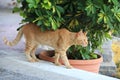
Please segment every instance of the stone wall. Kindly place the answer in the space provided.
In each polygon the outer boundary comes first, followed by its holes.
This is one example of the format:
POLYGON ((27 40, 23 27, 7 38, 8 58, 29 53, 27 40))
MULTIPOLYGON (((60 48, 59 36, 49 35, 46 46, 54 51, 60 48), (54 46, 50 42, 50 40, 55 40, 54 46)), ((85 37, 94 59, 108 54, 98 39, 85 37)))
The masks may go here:
POLYGON ((103 59, 103 63, 101 65, 100 69, 100 73, 106 75, 110 76, 114 76, 116 73, 116 66, 114 62, 113 61, 113 56, 114 54, 111 47, 112 43, 112 40, 109 40, 105 42, 102 47, 103 49, 103 54, 102 52, 103 59))

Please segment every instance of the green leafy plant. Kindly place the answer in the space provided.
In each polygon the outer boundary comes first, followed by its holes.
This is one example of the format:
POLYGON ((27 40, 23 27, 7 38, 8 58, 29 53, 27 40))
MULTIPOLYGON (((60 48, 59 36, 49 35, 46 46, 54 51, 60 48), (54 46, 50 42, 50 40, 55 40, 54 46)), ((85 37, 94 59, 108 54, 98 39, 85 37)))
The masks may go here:
POLYGON ((67 53, 69 59, 77 59, 75 60, 82 59, 84 60, 95 59, 99 57, 93 52, 90 52, 90 46, 88 46, 85 48, 84 48, 80 46, 71 46, 67 53))
POLYGON ((88 47, 84 48, 80 46, 73 46, 67 51, 69 55, 70 54, 76 59, 91 59, 95 58, 95 55, 93 54, 95 49, 101 49, 101 46, 104 41, 110 38, 111 38, 109 34, 110 31, 117 33, 120 32, 120 1, 118 0, 18 0, 18 3, 22 3, 20 7, 15 7, 13 11, 15 12, 19 12, 20 14, 23 18, 22 23, 31 22, 37 24, 43 31, 46 30, 54 30, 62 28, 65 28, 73 32, 77 32, 81 29, 88 32, 87 36, 88 36, 89 43, 88 47), (76 52, 78 54, 75 54, 76 52), (70 53, 75 53, 73 54, 70 53))
POLYGON ((64 19, 61 17, 61 14, 64 13, 64 9, 61 7, 62 6, 56 5, 57 4, 56 0, 50 0, 52 1, 48 0, 18 0, 18 3, 21 3, 22 6, 20 7, 15 7, 13 11, 14 12, 19 12, 20 14, 23 18, 22 23, 31 22, 36 24, 41 27, 42 30, 48 30, 52 29, 55 30, 59 28, 64 19))

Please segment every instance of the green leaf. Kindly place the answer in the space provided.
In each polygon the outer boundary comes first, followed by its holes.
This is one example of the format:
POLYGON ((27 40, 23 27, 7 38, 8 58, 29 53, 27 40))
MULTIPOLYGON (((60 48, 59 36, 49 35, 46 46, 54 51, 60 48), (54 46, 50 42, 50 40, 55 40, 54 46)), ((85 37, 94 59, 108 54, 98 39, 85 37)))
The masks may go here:
POLYGON ((114 13, 114 15, 119 22, 120 22, 120 8, 119 10, 118 6, 114 6, 114 8, 110 10, 114 13))
POLYGON ((39 20, 37 23, 37 24, 39 27, 42 23, 43 22, 39 20))
POLYGON ((41 16, 39 17, 34 20, 33 19, 33 23, 39 20, 40 20, 40 21, 44 19, 44 18, 45 17, 41 16))
POLYGON ((107 23, 108 19, 108 17, 106 16, 104 16, 104 23, 107 23))
POLYGON ((111 1, 113 0, 108 0, 109 3, 113 2, 111 1))
POLYGON ((105 36, 106 37, 110 39, 112 39, 112 36, 108 33, 106 33, 105 36))
POLYGON ((20 11, 20 16, 23 16, 21 17, 26 18, 27 17, 25 13, 22 11, 20 11))
POLYGON ((37 16, 42 16, 42 14, 40 10, 36 9, 35 8, 35 12, 37 16))
POLYGON ((49 25, 50 27, 50 22, 48 20, 44 20, 44 25, 48 27, 49 25))
POLYGON ((61 17, 61 15, 59 11, 57 10, 56 10, 59 17, 61 17))
POLYGON ((120 23, 120 16, 116 14, 115 16, 120 23))
POLYGON ((15 12, 19 12, 20 10, 20 8, 16 7, 13 8, 13 14, 15 12))
POLYGON ((111 30, 114 29, 112 23, 108 22, 108 25, 111 30))
POLYGON ((89 54, 91 55, 92 59, 97 59, 97 57, 98 59, 97 54, 93 53, 89 54))
POLYGON ((22 2, 20 1, 22 0, 17 0, 18 3, 22 2))
POLYGON ((52 7, 52 3, 48 0, 44 0, 42 4, 41 2, 42 7, 46 9, 49 9, 49 11, 52 7))
POLYGON ((56 6, 56 8, 60 13, 64 13, 64 8, 63 8, 60 6, 56 6))
POLYGON ((27 3, 31 4, 35 4, 35 0, 26 0, 27 3))
POLYGON ((61 13, 64 13, 64 9, 62 7, 58 6, 56 6, 56 10, 59 17, 61 17, 61 13))
POLYGON ((87 15, 90 15, 96 13, 96 8, 94 4, 93 4, 91 0, 88 0, 87 3, 87 7, 84 9, 87 11, 87 15))
POLYGON ((104 16, 104 14, 100 13, 98 15, 99 17, 97 21, 98 24, 103 20, 104 16))
POLYGON ((112 1, 115 5, 119 5, 119 4, 118 0, 112 0, 112 1))
POLYGON ((36 3, 40 1, 35 2, 37 1, 36 0, 26 0, 28 3, 29 8, 37 8, 37 4, 39 3, 36 3))
POLYGON ((35 0, 35 1, 37 5, 40 1, 41 0, 35 0))
POLYGON ((29 4, 29 6, 28 4, 29 8, 33 8, 34 6, 34 4, 29 4))
POLYGON ((48 3, 50 1, 48 0, 43 0, 44 3, 48 3))
POLYGON ((55 13, 55 8, 56 7, 52 6, 52 12, 55 13))
POLYGON ((54 18, 51 23, 53 31, 54 30, 56 30, 57 29, 57 25, 55 21, 54 22, 54 18))

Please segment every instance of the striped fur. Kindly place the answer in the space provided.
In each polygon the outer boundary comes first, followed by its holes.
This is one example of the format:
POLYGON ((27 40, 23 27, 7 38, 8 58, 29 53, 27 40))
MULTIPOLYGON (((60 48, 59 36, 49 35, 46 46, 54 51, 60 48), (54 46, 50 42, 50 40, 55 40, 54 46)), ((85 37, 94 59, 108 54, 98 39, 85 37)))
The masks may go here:
POLYGON ((4 43, 9 46, 15 46, 20 40, 22 36, 23 35, 22 30, 20 30, 17 35, 15 39, 12 41, 11 42, 6 39, 6 37, 3 38, 4 43))

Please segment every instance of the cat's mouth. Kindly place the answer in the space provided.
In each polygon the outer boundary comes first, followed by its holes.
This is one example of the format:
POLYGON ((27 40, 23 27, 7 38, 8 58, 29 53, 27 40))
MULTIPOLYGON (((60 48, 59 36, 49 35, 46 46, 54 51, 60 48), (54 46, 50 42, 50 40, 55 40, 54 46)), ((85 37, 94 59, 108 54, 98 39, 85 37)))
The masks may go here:
POLYGON ((89 45, 85 44, 82 44, 82 47, 87 47, 89 45))

